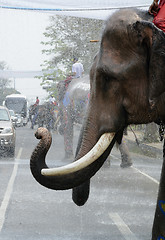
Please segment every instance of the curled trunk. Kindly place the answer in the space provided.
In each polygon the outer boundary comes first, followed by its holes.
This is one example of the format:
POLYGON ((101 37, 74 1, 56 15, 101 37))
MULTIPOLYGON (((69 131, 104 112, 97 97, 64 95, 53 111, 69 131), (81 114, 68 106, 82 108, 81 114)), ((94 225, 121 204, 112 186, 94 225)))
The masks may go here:
POLYGON ((53 169, 53 170, 49 169, 45 162, 45 158, 48 150, 49 150, 51 143, 51 136, 47 129, 39 128, 35 135, 39 139, 41 139, 39 143, 33 152, 31 157, 30 164, 31 171, 35 179, 42 185, 48 188, 56 190, 64 190, 73 188, 78 186, 82 184, 91 178, 99 169, 103 164, 110 152, 115 142, 115 133, 108 134, 104 134, 101 139, 96 145, 97 151, 93 148, 87 155, 87 161, 86 156, 66 166, 53 169), (41 173, 42 170, 42 175, 41 173))

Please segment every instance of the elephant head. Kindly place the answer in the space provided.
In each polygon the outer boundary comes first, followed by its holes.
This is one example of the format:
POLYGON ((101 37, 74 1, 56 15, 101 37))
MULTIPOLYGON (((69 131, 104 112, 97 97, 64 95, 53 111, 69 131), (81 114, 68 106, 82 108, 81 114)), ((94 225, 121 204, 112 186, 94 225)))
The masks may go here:
POLYGON ((85 120, 80 135, 76 153, 75 161, 72 163, 63 167, 49 169, 45 163, 45 157, 50 145, 51 137, 49 133, 44 129, 39 129, 36 134, 38 138, 41 138, 40 142, 34 151, 31 157, 31 170, 33 175, 38 182, 46 187, 57 190, 61 190, 73 188, 73 199, 76 204, 82 205, 86 202, 89 192, 90 178, 100 169, 110 152, 115 142, 121 143, 124 128, 131 124, 140 124, 153 122, 165 121, 165 111, 164 106, 165 100, 165 96, 164 92, 165 88, 164 70, 163 65, 165 61, 165 37, 164 33, 154 26, 151 22, 144 20, 144 14, 134 10, 120 10, 110 17, 107 21, 103 32, 99 51, 91 68, 90 75, 90 99, 85 120), (150 106, 152 101, 154 101, 154 105, 150 106))

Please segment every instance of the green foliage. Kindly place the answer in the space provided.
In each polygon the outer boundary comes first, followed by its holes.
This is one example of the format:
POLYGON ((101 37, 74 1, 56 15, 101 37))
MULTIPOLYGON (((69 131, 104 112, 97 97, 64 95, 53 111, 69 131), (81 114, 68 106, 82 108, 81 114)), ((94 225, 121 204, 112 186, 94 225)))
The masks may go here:
POLYGON ((6 70, 8 68, 6 62, 2 61, 0 61, 0 70, 6 70))
POLYGON ((47 88, 47 91, 50 92, 57 91, 54 89, 55 85, 55 81, 59 81, 65 79, 67 75, 71 73, 72 64, 73 64, 72 60, 74 56, 78 57, 80 62, 83 64, 85 74, 89 74, 89 71, 99 47, 100 43, 98 42, 91 43, 90 40, 100 40, 102 31, 103 21, 99 20, 82 18, 71 17, 65 16, 59 16, 58 15, 50 17, 50 25, 46 29, 44 34, 47 39, 47 42, 42 42, 44 49, 42 53, 46 55, 48 59, 42 64, 43 70, 51 70, 54 72, 51 74, 45 74, 42 78, 42 85, 46 85, 49 78, 53 79, 52 83, 49 82, 51 88, 47 88))

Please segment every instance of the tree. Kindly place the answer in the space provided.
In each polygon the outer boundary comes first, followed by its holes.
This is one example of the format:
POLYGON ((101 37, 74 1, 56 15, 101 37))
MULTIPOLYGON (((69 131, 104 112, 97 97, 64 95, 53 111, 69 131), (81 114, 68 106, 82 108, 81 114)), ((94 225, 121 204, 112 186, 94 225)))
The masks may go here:
MULTIPOLYGON (((47 27, 44 35, 48 40, 42 43, 45 49, 42 52, 50 58, 44 62, 42 66, 44 69, 42 70, 56 70, 52 72, 54 73, 47 75, 46 73, 42 79, 42 84, 47 84, 48 78, 56 80, 62 80, 71 72, 72 62, 73 57, 75 56, 79 58, 80 62, 82 62, 84 66, 84 73, 88 74, 94 58, 98 50, 100 42, 96 42, 92 43, 89 41, 95 39, 100 41, 103 24, 102 20, 89 19, 64 16, 59 16, 57 15, 50 18, 50 26, 47 27)), ((47 89, 50 93, 52 91, 51 87, 47 89)))
MULTIPOLYGON (((10 88, 11 81, 8 79, 4 78, 0 78, 0 105, 2 105, 4 100, 5 100, 5 97, 10 94, 15 93, 19 93, 15 90, 13 89, 15 88, 10 88)), ((8 68, 7 64, 3 61, 0 61, 0 70, 4 70, 8 69, 8 68)))

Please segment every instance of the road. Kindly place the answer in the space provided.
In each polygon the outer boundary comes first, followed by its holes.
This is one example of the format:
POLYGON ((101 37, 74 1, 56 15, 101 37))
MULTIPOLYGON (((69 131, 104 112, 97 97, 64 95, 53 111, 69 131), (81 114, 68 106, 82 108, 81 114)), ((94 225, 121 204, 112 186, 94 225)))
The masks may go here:
MULTIPOLYGON (((32 152, 38 141, 34 136, 35 129, 33 130, 28 126, 16 129, 16 154, 15 159, 4 157, 0 157, 0 173, 1 177, 0 186, 0 240, 124 240, 151 240, 152 225, 154 214, 162 161, 161 157, 156 159, 131 153, 134 162, 133 167, 126 169, 120 169, 120 152, 115 147, 110 158, 110 164, 105 164, 99 172, 92 178, 91 185, 91 192, 88 202, 82 207, 78 207, 72 202, 71 195, 71 190, 65 191, 54 191, 44 188, 35 181, 32 176, 29 167, 29 160, 32 152)), ((70 162, 63 159, 64 155, 63 146, 63 137, 53 132, 53 145, 47 157, 47 162, 49 166, 59 166, 70 162)), ((76 130, 75 139, 75 148, 77 139, 78 133, 76 130)))

